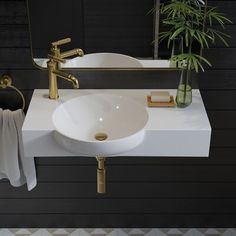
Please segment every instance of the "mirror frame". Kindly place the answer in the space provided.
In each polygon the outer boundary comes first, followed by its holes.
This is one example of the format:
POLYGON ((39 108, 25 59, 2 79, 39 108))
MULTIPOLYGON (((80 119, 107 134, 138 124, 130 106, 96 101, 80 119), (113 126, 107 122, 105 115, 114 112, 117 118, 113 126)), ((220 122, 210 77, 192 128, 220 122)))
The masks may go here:
MULTIPOLYGON (((161 68, 153 67, 100 67, 102 68, 96 67, 86 67, 81 68, 69 67, 64 67, 66 68, 61 68, 65 71, 179 71, 182 69, 175 67, 159 67, 161 68)), ((33 46, 31 29, 31 25, 29 7, 29 0, 26 0, 27 11, 28 27, 29 36, 30 44, 30 50, 31 58, 33 66, 41 70, 48 70, 47 67, 42 67, 37 64, 34 59, 33 54, 33 46)), ((154 59, 158 52, 158 40, 155 44, 157 47, 154 46, 154 59)), ((155 37, 159 34, 159 25, 157 28, 155 25, 154 29, 154 33, 155 37)), ((154 17, 156 22, 157 18, 159 21, 160 16, 157 10, 154 17)), ((160 0, 154 0, 156 3, 160 5, 160 0)), ((200 52, 202 53, 202 48, 200 48, 200 52)), ((206 7, 207 5, 207 0, 205 3, 206 7)))

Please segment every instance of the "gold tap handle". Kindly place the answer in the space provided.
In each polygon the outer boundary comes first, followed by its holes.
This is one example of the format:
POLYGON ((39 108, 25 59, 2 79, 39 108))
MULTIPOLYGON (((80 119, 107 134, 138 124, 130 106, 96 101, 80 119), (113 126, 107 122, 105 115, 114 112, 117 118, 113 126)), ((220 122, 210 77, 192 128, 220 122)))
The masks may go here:
POLYGON ((71 42, 71 38, 67 38, 60 40, 53 42, 52 41, 52 46, 55 47, 65 44, 70 43, 71 42))
POLYGON ((48 54, 48 58, 54 60, 55 62, 59 62, 64 63, 66 62, 65 59, 51 55, 52 54, 48 54))

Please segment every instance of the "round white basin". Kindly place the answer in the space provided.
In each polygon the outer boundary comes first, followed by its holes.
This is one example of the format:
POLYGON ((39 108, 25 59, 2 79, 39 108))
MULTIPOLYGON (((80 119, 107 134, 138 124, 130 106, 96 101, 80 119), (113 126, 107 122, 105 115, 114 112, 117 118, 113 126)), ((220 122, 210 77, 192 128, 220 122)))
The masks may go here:
MULTIPOLYGON (((89 54, 85 54, 83 57, 76 57, 72 59, 67 59, 65 64, 61 64, 62 69, 63 68, 134 68, 132 67, 138 68, 143 67, 143 66, 142 62, 135 58, 127 55, 116 53, 93 53, 89 54)), ((38 66, 46 68, 48 59, 38 58, 34 58, 34 61, 38 66)))
POLYGON ((83 154, 89 156, 109 156, 129 151, 139 145, 144 140, 145 130, 144 128, 148 120, 148 114, 146 108, 134 100, 127 97, 114 95, 102 94, 94 94, 77 97, 62 104, 54 111, 52 119, 55 127, 55 137, 58 143, 71 152, 78 154, 83 154))
POLYGON ((72 59, 67 61, 63 66, 62 64, 63 67, 76 68, 80 67, 81 68, 87 67, 110 68, 126 68, 139 67, 143 67, 141 62, 135 58, 126 55, 115 53, 92 53, 90 54, 86 54, 82 57, 76 57, 72 59))

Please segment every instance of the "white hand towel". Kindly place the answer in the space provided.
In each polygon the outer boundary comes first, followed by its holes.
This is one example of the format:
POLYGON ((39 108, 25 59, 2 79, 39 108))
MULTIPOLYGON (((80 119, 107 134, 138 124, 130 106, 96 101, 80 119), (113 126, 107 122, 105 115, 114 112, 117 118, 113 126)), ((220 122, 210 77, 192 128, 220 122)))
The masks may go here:
POLYGON ((28 188, 29 191, 36 186, 36 175, 34 162, 34 158, 25 158, 24 153, 22 139, 22 134, 21 130, 23 123, 25 115, 21 109, 15 111, 5 110, 0 109, 0 179, 4 178, 8 178, 12 186, 19 187, 27 182, 28 188))

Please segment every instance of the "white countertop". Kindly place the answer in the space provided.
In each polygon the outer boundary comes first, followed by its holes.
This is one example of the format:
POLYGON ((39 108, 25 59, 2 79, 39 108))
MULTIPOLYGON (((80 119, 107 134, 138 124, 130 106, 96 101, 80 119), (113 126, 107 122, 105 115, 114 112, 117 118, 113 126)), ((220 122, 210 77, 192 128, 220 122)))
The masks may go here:
MULTIPOLYGON (((193 90, 193 102, 188 108, 151 108, 147 107, 149 118, 148 122, 145 128, 146 132, 146 136, 144 142, 136 148, 127 153, 123 153, 122 156, 208 156, 209 152, 211 132, 211 128, 199 90, 193 90)), ((22 129, 26 155, 29 156, 78 156, 63 149, 55 142, 52 135, 54 128, 51 117, 54 110, 62 103, 74 97, 97 93, 104 93, 128 96, 134 99, 141 104, 146 106, 146 96, 156 89, 132 90, 128 89, 116 90, 84 90, 80 89, 74 90, 59 90, 59 100, 52 100, 48 99, 48 90, 43 90, 37 89, 34 92, 22 129)), ((167 90, 175 97, 176 90, 167 90)))

